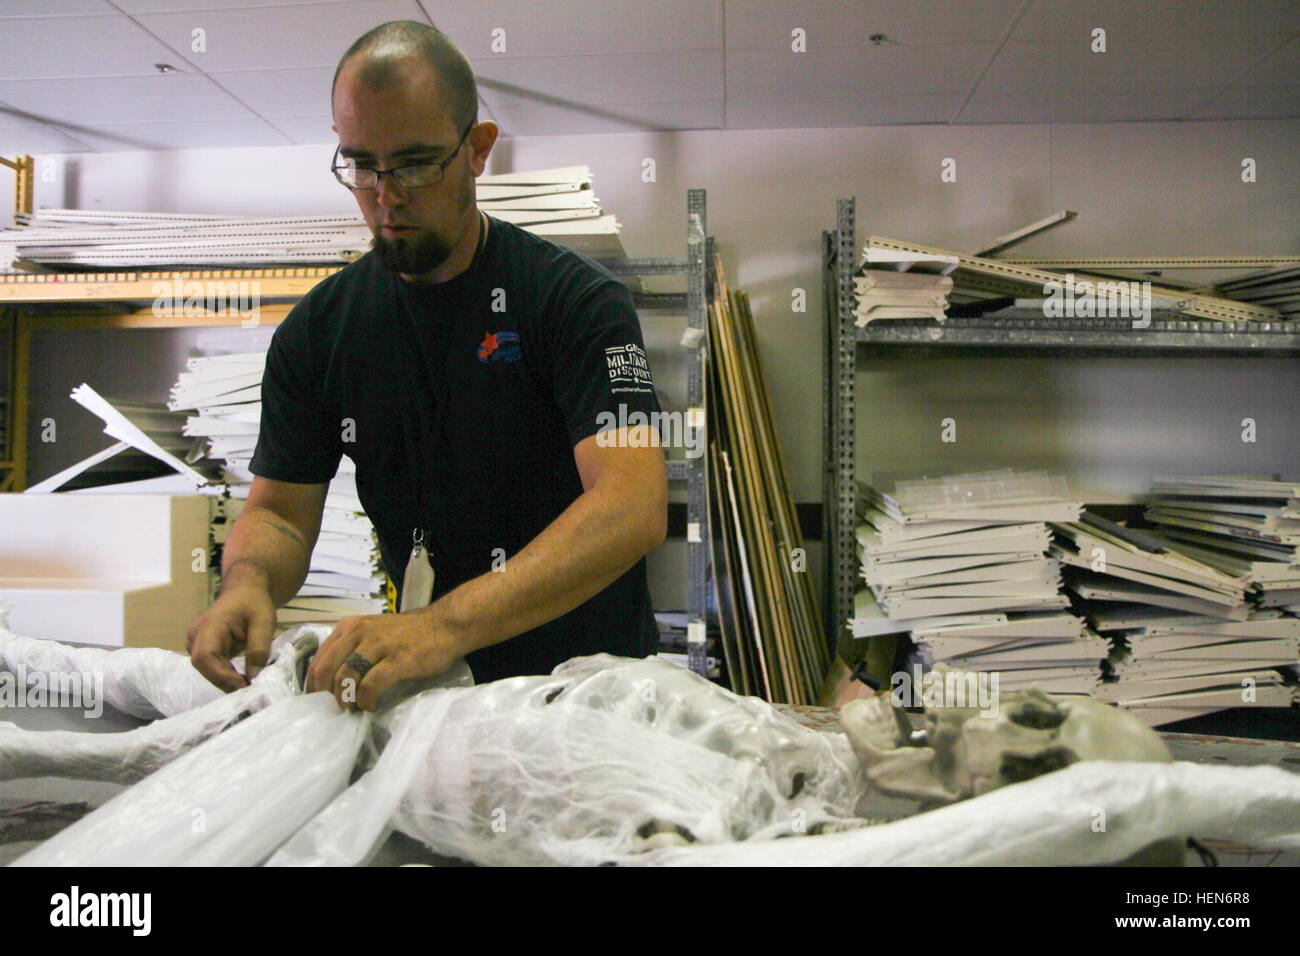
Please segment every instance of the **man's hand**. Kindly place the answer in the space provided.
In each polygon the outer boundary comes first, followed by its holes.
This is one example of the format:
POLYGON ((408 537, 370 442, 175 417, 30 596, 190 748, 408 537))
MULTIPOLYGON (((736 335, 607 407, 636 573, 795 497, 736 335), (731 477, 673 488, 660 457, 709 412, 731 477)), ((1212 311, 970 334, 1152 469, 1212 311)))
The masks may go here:
POLYGON ((323 690, 332 692, 343 709, 375 710, 380 696, 397 683, 413 679, 430 679, 446 673, 462 654, 451 632, 430 608, 405 613, 344 617, 318 651, 308 671, 305 689, 307 693, 323 690), (355 660, 361 672, 349 662, 355 654, 371 665, 368 669, 355 660))
POLYGON ((187 631, 187 645, 193 665, 210 682, 228 692, 245 687, 267 663, 276 620, 275 606, 267 589, 253 582, 225 590, 187 631), (230 660, 241 652, 245 652, 247 677, 241 675, 230 665, 230 660))

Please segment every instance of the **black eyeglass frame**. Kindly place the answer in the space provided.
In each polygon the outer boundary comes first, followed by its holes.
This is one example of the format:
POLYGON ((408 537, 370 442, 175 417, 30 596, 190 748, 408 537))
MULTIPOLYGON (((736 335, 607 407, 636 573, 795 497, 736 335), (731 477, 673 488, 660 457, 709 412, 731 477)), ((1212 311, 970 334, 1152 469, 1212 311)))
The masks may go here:
POLYGON ((352 166, 354 173, 369 172, 375 174, 375 181, 373 186, 363 186, 347 183, 340 172, 350 167, 338 165, 341 144, 337 146, 331 165, 331 170, 339 183, 350 190, 377 191, 384 175, 392 175, 396 183, 404 189, 423 188, 436 185, 445 179, 445 170, 455 159, 476 122, 471 121, 451 154, 443 161, 432 163, 412 163, 386 170, 352 166), (405 170, 420 169, 429 169, 434 167, 439 170, 437 178, 430 181, 413 184, 403 182, 402 174, 405 170))

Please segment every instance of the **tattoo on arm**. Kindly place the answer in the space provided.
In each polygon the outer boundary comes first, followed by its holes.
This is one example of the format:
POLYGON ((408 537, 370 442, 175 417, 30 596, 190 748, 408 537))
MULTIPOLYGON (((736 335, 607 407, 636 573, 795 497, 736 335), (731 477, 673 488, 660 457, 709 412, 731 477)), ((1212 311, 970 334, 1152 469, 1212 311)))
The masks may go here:
POLYGON ((306 558, 310 559, 310 551, 300 536, 291 528, 284 524, 269 519, 264 517, 258 516, 257 520, 271 527, 282 535, 294 541, 302 550, 306 558))

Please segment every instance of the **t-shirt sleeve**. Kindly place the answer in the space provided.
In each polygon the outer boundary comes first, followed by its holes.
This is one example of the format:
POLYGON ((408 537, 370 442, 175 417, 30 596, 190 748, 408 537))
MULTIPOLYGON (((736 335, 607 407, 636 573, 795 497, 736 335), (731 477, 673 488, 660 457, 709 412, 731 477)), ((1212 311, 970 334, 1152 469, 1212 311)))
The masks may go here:
POLYGON ((268 351, 261 389, 262 406, 258 441, 249 467, 253 474, 273 480, 309 484, 326 483, 335 476, 341 457, 341 425, 323 401, 314 375, 308 338, 307 305, 305 300, 295 307, 274 334, 268 351))
POLYGON ((650 424, 650 414, 660 411, 638 317, 629 294, 622 284, 613 279, 579 301, 560 324, 554 345, 555 353, 554 398, 563 415, 572 445, 598 432, 629 425, 650 424))

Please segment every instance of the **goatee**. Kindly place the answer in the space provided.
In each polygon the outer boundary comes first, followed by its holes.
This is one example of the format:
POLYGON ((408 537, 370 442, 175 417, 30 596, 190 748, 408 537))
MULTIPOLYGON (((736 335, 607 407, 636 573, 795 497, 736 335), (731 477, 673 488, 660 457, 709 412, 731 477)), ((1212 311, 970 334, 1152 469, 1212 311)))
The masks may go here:
POLYGON ((372 247, 384 267, 392 272, 410 275, 419 275, 434 270, 448 259, 453 248, 431 231, 423 230, 413 236, 388 239, 376 235, 372 241, 372 247))

